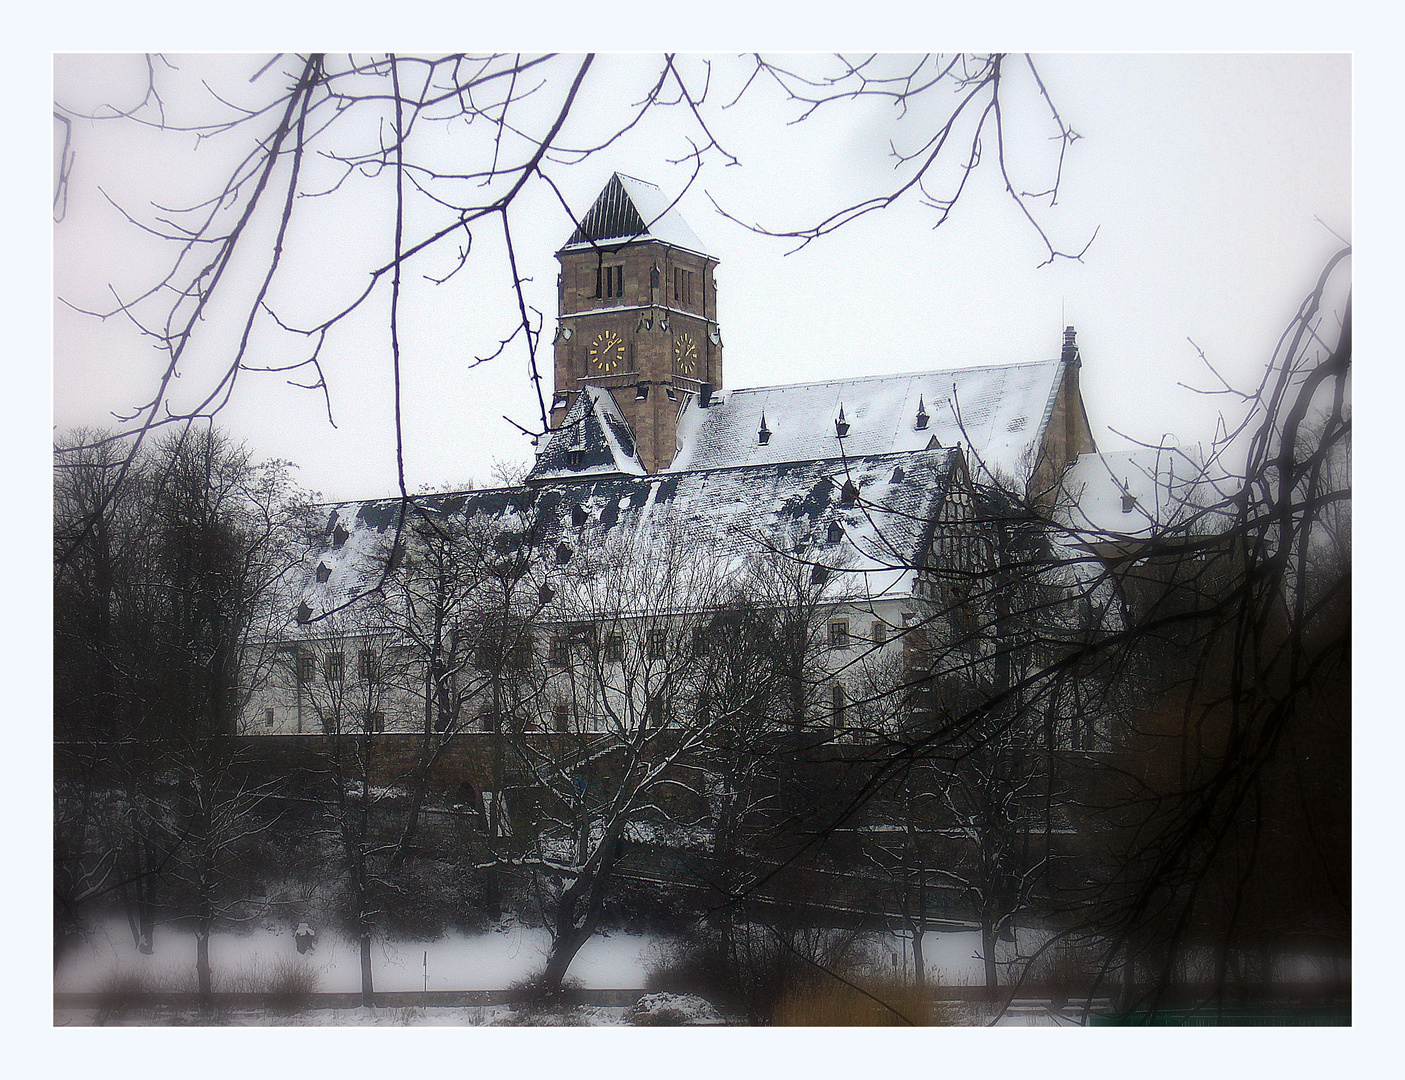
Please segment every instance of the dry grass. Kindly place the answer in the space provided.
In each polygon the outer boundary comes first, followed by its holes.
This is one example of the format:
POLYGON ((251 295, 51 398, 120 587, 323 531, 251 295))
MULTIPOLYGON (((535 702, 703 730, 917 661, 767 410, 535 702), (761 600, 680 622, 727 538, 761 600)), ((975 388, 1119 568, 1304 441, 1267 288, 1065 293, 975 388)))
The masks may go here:
POLYGON ((265 995, 274 1012, 285 1015, 298 1012, 312 1005, 314 995, 318 988, 318 973, 313 967, 295 958, 283 958, 275 961, 256 963, 237 972, 221 977, 221 973, 216 973, 216 988, 221 991, 245 992, 265 995))
POLYGON ((951 1010, 944 1003, 934 1002, 929 991, 919 991, 911 985, 859 976, 849 980, 867 994, 833 979, 790 992, 781 999, 772 1013, 772 1026, 941 1026, 955 1022, 951 1010))

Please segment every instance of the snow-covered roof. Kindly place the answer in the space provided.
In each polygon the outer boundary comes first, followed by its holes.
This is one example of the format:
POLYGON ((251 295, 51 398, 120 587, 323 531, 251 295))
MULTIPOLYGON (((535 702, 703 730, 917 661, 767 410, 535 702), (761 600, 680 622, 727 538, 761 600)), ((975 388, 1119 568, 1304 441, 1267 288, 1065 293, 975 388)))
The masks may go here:
MULTIPOLYGON (((722 574, 740 577, 755 558, 774 551, 822 571, 808 571, 831 600, 910 596, 915 572, 929 546, 932 525, 950 486, 960 455, 949 448, 904 453, 745 466, 739 468, 645 476, 604 476, 529 486, 418 496, 414 502, 425 511, 463 517, 525 534, 530 518, 534 540, 548 566, 559 563, 558 545, 607 557, 625 566, 686 539, 690 558, 710 561, 722 574)), ((300 590, 308 614, 315 615, 360 594, 376 582, 389 555, 400 508, 396 498, 330 505, 324 534, 308 558, 300 590)))
POLYGON ((610 475, 643 475, 646 471, 638 458, 636 444, 628 423, 610 392, 600 387, 585 386, 556 430, 552 431, 527 478, 528 483, 610 475))
POLYGON ((841 406, 849 428, 842 442, 844 454, 866 455, 923 449, 931 445, 968 447, 969 469, 978 480, 988 481, 993 473, 1015 478, 1034 461, 1060 383, 1061 361, 1052 360, 736 390, 702 410, 691 403, 680 420, 680 448, 671 469, 681 471, 831 457, 841 453, 836 424, 841 406), (770 438, 763 444, 759 435, 763 415, 770 438), (922 427, 919 409, 929 418, 922 427))
POLYGON ((1232 483, 1228 477, 1206 468, 1198 447, 1162 446, 1080 455, 1064 477, 1058 515, 1069 529, 1090 539, 1142 539, 1171 530, 1188 530, 1199 533, 1213 532, 1227 522, 1224 505, 1232 483))
POLYGON ((672 202, 657 185, 617 172, 610 179, 592 207, 584 216, 563 250, 603 243, 655 240, 706 255, 707 250, 672 202))

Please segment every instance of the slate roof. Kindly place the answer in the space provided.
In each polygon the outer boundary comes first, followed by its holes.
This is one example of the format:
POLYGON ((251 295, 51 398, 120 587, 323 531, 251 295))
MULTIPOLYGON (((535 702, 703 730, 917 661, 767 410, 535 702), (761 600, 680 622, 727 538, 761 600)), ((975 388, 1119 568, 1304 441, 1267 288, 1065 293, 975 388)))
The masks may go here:
POLYGON ((1205 466, 1198 447, 1167 446, 1080 455, 1065 475, 1059 517, 1073 533, 1094 541, 1109 538, 1141 539, 1170 530, 1185 530, 1199 534, 1214 532, 1228 524, 1227 501, 1234 483, 1227 475, 1205 466))
POLYGON ((993 471, 1015 477, 1042 438, 1064 369, 1060 359, 898 375, 847 379, 731 391, 705 411, 690 404, 680 421, 680 448, 672 466, 673 472, 832 457, 840 452, 835 425, 841 406, 850 429, 843 441, 846 455, 866 455, 923 449, 930 445, 970 447, 968 466, 973 476, 985 482, 993 471), (764 446, 757 437, 763 415, 771 436, 764 446), (929 418, 925 429, 918 427, 919 403, 929 418))
POLYGON ((528 484, 550 480, 565 480, 608 475, 643 475, 646 471, 637 454, 637 448, 628 423, 609 391, 600 387, 585 386, 557 429, 551 433, 527 478, 528 484))
POLYGON ((609 180, 592 207, 584 216, 563 250, 602 243, 656 240, 707 256, 707 249, 671 202, 656 185, 616 172, 609 180))
MULTIPOLYGON (((726 574, 741 575, 751 559, 769 549, 787 552, 806 563, 828 568, 820 583, 829 600, 910 596, 915 569, 930 545, 932 524, 954 478, 959 454, 950 448, 645 476, 599 476, 570 482, 419 496, 415 503, 432 512, 464 515, 522 533, 532 517, 541 557, 555 562, 557 545, 604 554, 621 563, 645 551, 656 551, 679 535, 726 574), (846 481, 857 489, 857 500, 845 499, 846 481)), ((366 590, 377 580, 394 536, 400 506, 396 498, 328 505, 325 531, 307 561, 300 593, 310 613, 319 613, 366 590)))

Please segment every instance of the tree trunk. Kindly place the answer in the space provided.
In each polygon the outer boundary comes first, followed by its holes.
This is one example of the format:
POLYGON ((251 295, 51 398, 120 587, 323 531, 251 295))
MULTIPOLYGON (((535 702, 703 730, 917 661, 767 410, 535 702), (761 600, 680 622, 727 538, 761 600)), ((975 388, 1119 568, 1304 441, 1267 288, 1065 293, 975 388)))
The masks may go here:
POLYGON ((374 995, 372 971, 371 935, 368 928, 362 926, 359 935, 362 1004, 367 1007, 374 1007, 374 995))
POLYGON ((998 984, 998 980, 995 956, 996 934, 993 920, 983 915, 982 920, 982 935, 986 988, 993 990, 998 984))
POLYGON ((212 998, 212 970, 209 951, 211 920, 208 914, 202 914, 199 918, 196 931, 197 949, 197 974, 199 998, 202 1008, 209 1008, 212 998))
POLYGON ((922 885, 918 885, 918 915, 912 928, 912 948, 914 967, 914 984, 920 990, 925 987, 925 967, 923 947, 923 940, 925 929, 925 905, 922 885))
POLYGON ((588 864, 562 895, 556 918, 557 930, 542 979, 542 990, 549 995, 559 995, 565 974, 578 951, 593 935, 602 908, 605 890, 611 875, 618 847, 621 824, 607 830, 595 852, 596 865, 592 869, 588 864))

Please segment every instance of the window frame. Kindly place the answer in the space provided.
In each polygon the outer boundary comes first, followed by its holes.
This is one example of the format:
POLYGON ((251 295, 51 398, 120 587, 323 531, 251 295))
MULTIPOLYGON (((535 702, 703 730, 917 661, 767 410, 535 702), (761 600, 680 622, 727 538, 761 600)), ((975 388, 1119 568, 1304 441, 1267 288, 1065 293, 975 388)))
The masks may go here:
POLYGON ((622 299, 624 295, 624 282, 623 277, 624 263, 602 263, 597 267, 595 299, 622 299))

